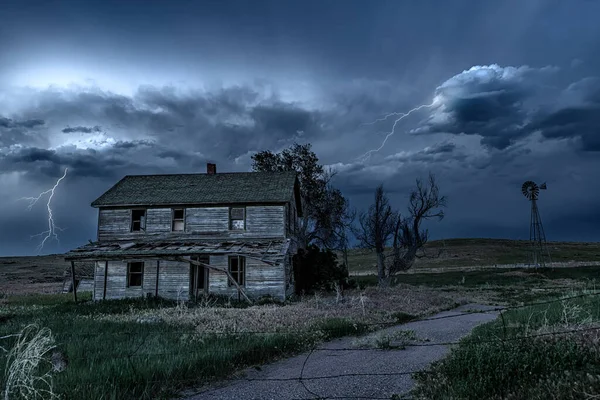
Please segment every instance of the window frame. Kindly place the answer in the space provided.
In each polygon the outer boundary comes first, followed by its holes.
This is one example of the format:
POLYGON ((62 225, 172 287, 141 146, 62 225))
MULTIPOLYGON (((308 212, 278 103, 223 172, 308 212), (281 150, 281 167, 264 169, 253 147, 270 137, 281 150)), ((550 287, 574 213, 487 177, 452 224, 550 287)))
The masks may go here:
POLYGON ((172 208, 171 211, 171 232, 185 232, 186 216, 186 208, 180 207, 176 207, 178 208, 172 208), (183 213, 183 215, 181 219, 175 219, 175 211, 180 209, 183 213), (183 226, 181 230, 174 230, 175 222, 182 222, 183 226))
POLYGON ((236 207, 231 206, 230 208, 229 206, 229 230, 232 231, 246 231, 246 206, 236 207), (240 220, 243 221, 243 229, 237 229, 233 227, 233 221, 238 221, 241 219, 233 219, 232 216, 232 211, 235 209, 242 209, 243 211, 243 218, 240 220))
POLYGON ((130 210, 130 232, 144 232, 146 231, 147 221, 147 209, 145 208, 135 208, 130 210), (136 230, 134 230, 134 212, 136 212, 137 211, 143 211, 143 224, 141 223, 142 219, 140 219, 140 229, 136 230))
POLYGON ((130 261, 132 262, 127 262, 127 266, 126 285, 127 288, 143 288, 143 283, 145 266, 145 262, 141 261, 130 261), (140 277, 140 284, 138 285, 132 285, 131 282, 131 276, 132 274, 141 276, 140 277), (141 268, 140 272, 131 272, 131 268, 132 264, 141 264, 141 268))
MULTIPOLYGON (((246 283, 246 257, 242 256, 228 256, 228 272, 241 287, 245 287, 246 283), (238 262, 237 271, 235 275, 232 271, 231 264, 232 266, 232 260, 237 260, 238 262), (242 282, 241 284, 239 280, 241 275, 242 282), (240 269, 240 265, 242 266, 240 269)), ((235 286, 228 278, 228 287, 235 286)))

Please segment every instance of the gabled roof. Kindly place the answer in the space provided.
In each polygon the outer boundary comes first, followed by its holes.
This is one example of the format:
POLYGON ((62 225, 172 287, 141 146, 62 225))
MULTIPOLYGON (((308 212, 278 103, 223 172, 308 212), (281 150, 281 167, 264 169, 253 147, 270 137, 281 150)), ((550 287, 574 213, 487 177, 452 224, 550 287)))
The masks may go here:
POLYGON ((92 207, 115 206, 141 206, 166 205, 248 203, 284 203, 290 201, 295 195, 301 215, 299 185, 296 172, 290 171, 284 172, 247 172, 204 174, 137 175, 127 175, 92 203, 92 207))

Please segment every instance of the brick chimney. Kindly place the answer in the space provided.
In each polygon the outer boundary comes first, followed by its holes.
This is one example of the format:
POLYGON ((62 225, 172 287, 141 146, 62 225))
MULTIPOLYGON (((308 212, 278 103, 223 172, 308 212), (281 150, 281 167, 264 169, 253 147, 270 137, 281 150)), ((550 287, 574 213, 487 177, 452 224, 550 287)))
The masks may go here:
POLYGON ((208 175, 212 175, 216 174, 216 164, 211 163, 207 163, 207 173, 208 175))

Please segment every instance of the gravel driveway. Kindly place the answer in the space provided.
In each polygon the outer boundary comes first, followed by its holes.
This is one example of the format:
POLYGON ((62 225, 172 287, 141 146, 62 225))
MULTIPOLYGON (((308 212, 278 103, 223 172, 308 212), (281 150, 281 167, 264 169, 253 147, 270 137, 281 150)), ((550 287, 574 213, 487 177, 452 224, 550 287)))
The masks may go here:
MULTIPOLYGON (((356 349, 355 338, 343 338, 322 344, 313 351, 264 366, 260 369, 247 369, 244 378, 224 382, 187 398, 188 400, 205 399, 249 399, 273 400, 330 398, 335 399, 389 399, 394 394, 406 394, 413 386, 411 372, 423 369, 432 362, 441 358, 448 353, 448 346, 410 346, 402 350, 356 349), (303 382, 298 380, 302 372, 303 382), (360 375, 365 373, 378 375, 360 375)), ((383 331, 391 333, 398 330, 411 330, 415 332, 419 343, 453 342, 469 334, 475 326, 493 320, 497 317, 497 312, 490 312, 494 307, 471 304, 432 316, 430 320, 417 321, 389 328, 383 331), (477 310, 489 312, 483 313, 475 312, 464 315, 459 314, 477 310), (440 317, 450 318, 434 319, 440 317)))

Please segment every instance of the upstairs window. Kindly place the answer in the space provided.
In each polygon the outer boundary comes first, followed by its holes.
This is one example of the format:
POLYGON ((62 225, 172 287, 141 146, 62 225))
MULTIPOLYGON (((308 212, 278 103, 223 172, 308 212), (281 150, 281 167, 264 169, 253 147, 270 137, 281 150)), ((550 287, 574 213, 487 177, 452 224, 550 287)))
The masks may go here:
MULTIPOLYGON (((229 256, 229 267, 228 269, 233 278, 240 286, 244 286, 245 282, 245 267, 246 261, 245 257, 239 256, 229 256)), ((232 282, 228 281, 228 286, 233 286, 232 282)))
POLYGON ((230 208, 230 219, 229 223, 230 227, 230 230, 245 230, 245 208, 230 208))
POLYGON ((128 262, 127 281, 127 287, 142 287, 143 276, 144 262, 128 262))
POLYGON ((141 231, 145 230, 146 226, 146 210, 140 209, 134 209, 131 213, 132 217, 131 226, 131 231, 141 231))
POLYGON ((185 221, 185 213, 184 209, 173 209, 172 212, 172 231, 184 231, 185 221))

